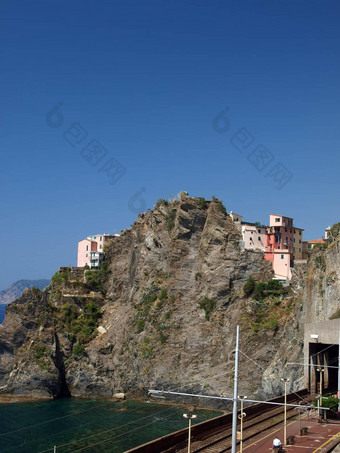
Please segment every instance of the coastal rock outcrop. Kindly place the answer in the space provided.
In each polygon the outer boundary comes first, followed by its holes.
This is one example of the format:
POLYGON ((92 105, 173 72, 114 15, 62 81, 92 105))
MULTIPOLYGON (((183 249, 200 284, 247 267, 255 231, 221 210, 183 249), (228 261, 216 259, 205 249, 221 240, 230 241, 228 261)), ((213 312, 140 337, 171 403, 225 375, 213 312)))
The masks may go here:
MULTIPOLYGON (((265 260, 262 251, 243 250, 240 229, 227 214, 223 205, 218 199, 208 202, 201 198, 187 198, 170 203, 160 199, 153 211, 140 215, 131 228, 111 240, 105 250, 106 255, 105 266, 99 271, 62 268, 52 279, 51 285, 43 292, 31 289, 7 308, 6 320, 0 328, 0 395, 27 395, 43 397, 70 395, 85 397, 111 397, 118 393, 137 394, 149 388, 173 389, 232 396, 236 324, 241 325, 240 391, 250 396, 267 396, 280 393, 279 377, 288 372, 283 368, 292 355, 297 359, 301 358, 303 321, 302 297, 301 288, 295 293, 284 293, 261 301, 245 295, 243 289, 245 283, 251 276, 258 282, 268 282, 273 276, 271 264, 265 260)), ((296 379, 295 388, 300 386, 301 370, 290 370, 291 375, 296 379)))

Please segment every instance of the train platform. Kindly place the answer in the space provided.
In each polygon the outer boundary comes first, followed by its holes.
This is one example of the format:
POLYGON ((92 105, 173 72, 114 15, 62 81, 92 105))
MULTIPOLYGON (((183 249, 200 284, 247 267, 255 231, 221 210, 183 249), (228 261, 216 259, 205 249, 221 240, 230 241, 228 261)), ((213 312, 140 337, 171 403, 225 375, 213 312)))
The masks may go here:
MULTIPOLYGON (((290 421, 287 422, 287 440, 290 436, 294 436, 293 443, 284 447, 284 452, 289 453, 324 453, 332 451, 340 442, 340 420, 327 420, 319 422, 316 415, 309 418, 305 416, 301 418, 301 426, 298 420, 290 421), (300 426, 307 429, 304 435, 300 435, 300 426)), ((275 428, 253 437, 243 443, 243 453, 264 453, 273 451, 272 445, 274 437, 278 437, 283 443, 283 425, 279 428, 275 428)), ((335 451, 340 452, 340 449, 335 451)))

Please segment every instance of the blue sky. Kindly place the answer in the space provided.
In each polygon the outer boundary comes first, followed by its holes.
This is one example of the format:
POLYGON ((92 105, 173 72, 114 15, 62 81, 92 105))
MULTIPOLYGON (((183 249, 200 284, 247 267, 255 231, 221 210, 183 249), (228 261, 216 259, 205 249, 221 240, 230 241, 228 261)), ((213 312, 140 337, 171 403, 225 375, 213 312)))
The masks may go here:
POLYGON ((119 232, 133 223, 139 210, 153 207, 156 200, 186 189, 191 196, 220 197, 228 209, 243 214, 246 220, 267 223, 270 212, 294 217, 296 226, 305 228, 305 239, 320 237, 325 227, 339 221, 340 65, 340 4, 336 1, 272 1, 185 0, 57 1, 2 1, 0 18, 1 70, 1 195, 2 271, 0 275, 0 290, 19 278, 49 278, 60 265, 75 265, 77 241, 90 234, 119 232), (101 160, 90 163, 86 148, 90 142, 99 145, 101 160), (124 174, 113 184, 109 184, 113 162, 124 174), (218 116, 226 107, 225 122, 217 122, 218 116), (50 111, 60 102, 59 117, 50 111), (260 150, 265 152, 266 160, 258 158, 260 150), (216 125, 228 125, 223 133, 216 125))

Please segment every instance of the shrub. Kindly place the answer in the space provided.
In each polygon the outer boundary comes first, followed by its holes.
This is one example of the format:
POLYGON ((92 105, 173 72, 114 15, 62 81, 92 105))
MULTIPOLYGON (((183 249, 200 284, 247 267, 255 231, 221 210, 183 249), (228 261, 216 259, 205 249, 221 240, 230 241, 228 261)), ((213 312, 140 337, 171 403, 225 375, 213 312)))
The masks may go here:
POLYGON ((205 311, 205 318, 206 320, 210 320, 210 316, 212 311, 214 310, 216 306, 216 302, 214 299, 210 299, 206 297, 204 297, 203 301, 199 302, 199 307, 205 311))
POLYGON ((258 301, 264 299, 265 295, 264 291, 266 290, 266 284, 264 283, 257 283, 255 286, 253 293, 253 298, 258 301))
POLYGON ((156 208, 162 205, 167 206, 168 206, 169 202, 165 199, 161 199, 163 198, 157 200, 155 205, 154 208, 156 208))
POLYGON ((166 225, 167 229, 169 232, 173 229, 175 225, 176 211, 175 209, 171 209, 167 215, 166 218, 166 225))
POLYGON ((320 254, 314 257, 315 266, 321 270, 322 272, 326 270, 326 263, 325 258, 323 254, 320 254))
POLYGON ((256 283, 253 277, 251 275, 247 280, 243 287, 244 294, 248 297, 253 294, 256 284, 256 283))
POLYGON ((144 330, 145 322, 143 319, 139 319, 137 322, 137 332, 139 333, 143 331, 144 330))
POLYGON ((323 399, 322 402, 322 407, 328 408, 332 411, 335 412, 339 411, 338 410, 339 399, 334 397, 329 396, 328 399, 323 399))
POLYGON ((87 343, 97 335, 96 327, 97 327, 99 319, 102 315, 100 308, 95 302, 88 302, 84 307, 82 312, 80 315, 76 305, 69 303, 64 304, 61 308, 62 317, 60 321, 66 326, 68 332, 68 336, 72 342, 77 341, 82 344, 87 343))
POLYGON ((206 201, 205 198, 201 197, 199 197, 198 202, 198 204, 199 208, 203 209, 206 205, 206 201))
POLYGON ((195 275, 195 279, 196 281, 201 279, 202 277, 201 273, 196 273, 195 275))
POLYGON ((86 282, 89 288, 94 291, 99 292, 101 292, 104 296, 105 294, 105 283, 107 279, 108 271, 107 267, 107 263, 105 260, 102 264, 102 267, 98 270, 90 270, 85 272, 85 276, 86 282))
POLYGON ((37 359, 39 359, 45 356, 47 352, 47 348, 45 346, 37 345, 35 348, 34 353, 34 357, 37 359))
POLYGON ((158 291, 159 293, 159 288, 154 281, 150 284, 150 285, 143 290, 141 297, 141 304, 149 304, 153 302, 157 299, 158 291))
POLYGON ((227 213, 225 206, 223 205, 222 201, 219 201, 217 205, 219 211, 224 214, 226 215, 227 213))
POLYGON ((78 342, 73 348, 72 352, 74 356, 81 356, 85 354, 85 350, 84 346, 80 343, 78 342))
POLYGON ((283 288, 282 282, 281 282, 278 280, 269 280, 271 281, 267 282, 267 290, 282 290, 283 288))
POLYGON ((162 288, 158 296, 158 299, 161 300, 165 299, 167 296, 167 290, 166 288, 162 288))
POLYGON ((59 284, 67 281, 69 277, 69 274, 66 272, 60 272, 62 273, 56 272, 58 273, 54 274, 51 280, 55 283, 59 284))
MULTIPOLYGON (((336 412, 338 411, 338 407, 339 399, 337 398, 332 397, 328 395, 325 395, 323 396, 328 398, 322 398, 321 406, 325 408, 329 408, 331 411, 336 412)), ((319 399, 317 398, 315 398, 313 402, 313 404, 316 408, 317 407, 319 403, 319 399)))
POLYGON ((267 330, 276 330, 276 329, 278 326, 278 320, 277 318, 273 318, 263 323, 263 328, 267 330))

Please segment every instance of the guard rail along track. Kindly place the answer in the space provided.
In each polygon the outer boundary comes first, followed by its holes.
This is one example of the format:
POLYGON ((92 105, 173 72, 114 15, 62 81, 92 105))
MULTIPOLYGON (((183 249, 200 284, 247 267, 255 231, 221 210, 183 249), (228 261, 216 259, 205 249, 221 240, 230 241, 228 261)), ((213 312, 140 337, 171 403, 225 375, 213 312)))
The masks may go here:
MULTIPOLYGON (((229 452, 231 443, 232 412, 223 415, 195 425, 191 429, 191 449, 192 453, 199 452, 229 452)), ((283 406, 268 405, 264 403, 258 403, 243 408, 247 415, 243 423, 243 440, 249 439, 254 435, 268 428, 282 422, 283 406)), ((186 451, 188 438, 188 428, 185 428, 125 452, 126 453, 173 453, 186 451)), ((287 394, 287 403, 293 404, 307 398, 308 394, 307 388, 293 393, 287 394)), ((292 408, 287 407, 287 419, 297 415, 297 411, 292 408)), ((267 401, 271 402, 284 403, 284 396, 280 396, 267 401)))

